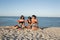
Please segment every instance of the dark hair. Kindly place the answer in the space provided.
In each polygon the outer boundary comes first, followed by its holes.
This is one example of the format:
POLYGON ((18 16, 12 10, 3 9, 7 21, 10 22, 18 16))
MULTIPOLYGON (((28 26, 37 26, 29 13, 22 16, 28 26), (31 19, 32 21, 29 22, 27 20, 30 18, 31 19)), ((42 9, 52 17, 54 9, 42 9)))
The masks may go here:
POLYGON ((31 19, 30 15, 28 18, 29 19, 31 19))
POLYGON ((31 16, 34 17, 36 20, 36 16, 34 15, 31 16))
POLYGON ((32 18, 30 16, 27 18, 31 21, 32 18))
POLYGON ((20 18, 21 20, 23 16, 23 19, 25 19, 25 18, 22 14, 20 18))

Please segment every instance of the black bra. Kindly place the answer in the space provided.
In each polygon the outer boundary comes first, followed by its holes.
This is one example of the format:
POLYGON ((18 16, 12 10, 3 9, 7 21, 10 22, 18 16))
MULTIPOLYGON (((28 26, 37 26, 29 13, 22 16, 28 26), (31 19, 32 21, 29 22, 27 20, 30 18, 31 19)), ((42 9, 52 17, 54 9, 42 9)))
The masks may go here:
POLYGON ((20 22, 18 23, 24 23, 24 21, 20 22))

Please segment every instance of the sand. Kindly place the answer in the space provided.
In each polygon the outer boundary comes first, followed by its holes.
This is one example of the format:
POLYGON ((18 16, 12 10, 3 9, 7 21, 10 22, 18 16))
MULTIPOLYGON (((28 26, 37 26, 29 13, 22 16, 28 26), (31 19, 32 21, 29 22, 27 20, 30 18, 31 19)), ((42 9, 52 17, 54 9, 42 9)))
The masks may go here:
POLYGON ((16 29, 10 28, 13 26, 6 26, 2 27, 1 25, 0 30, 0 40, 60 40, 60 27, 56 27, 44 28, 43 30, 40 28, 37 29, 39 30, 34 30, 36 31, 29 29, 25 29, 27 28, 23 29, 19 30, 20 29, 16 29))

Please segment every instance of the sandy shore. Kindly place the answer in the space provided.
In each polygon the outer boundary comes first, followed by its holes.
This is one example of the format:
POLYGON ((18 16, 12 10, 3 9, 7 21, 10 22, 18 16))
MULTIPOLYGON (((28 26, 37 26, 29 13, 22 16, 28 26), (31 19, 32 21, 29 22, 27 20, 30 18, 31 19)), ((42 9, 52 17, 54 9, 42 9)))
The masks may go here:
POLYGON ((60 40, 60 28, 58 27, 45 28, 43 30, 39 28, 39 29, 34 31, 30 29, 22 29, 20 30, 16 29, 12 29, 11 26, 7 26, 3 27, 1 25, 0 30, 0 40, 60 40))

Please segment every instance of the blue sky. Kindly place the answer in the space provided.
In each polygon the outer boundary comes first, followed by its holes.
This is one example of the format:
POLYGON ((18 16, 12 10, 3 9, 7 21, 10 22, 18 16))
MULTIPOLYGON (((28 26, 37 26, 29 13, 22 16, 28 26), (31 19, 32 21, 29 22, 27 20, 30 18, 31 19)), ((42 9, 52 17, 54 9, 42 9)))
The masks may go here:
POLYGON ((60 0, 0 0, 0 16, 18 16, 22 15, 26 16, 30 16, 34 14, 34 15, 42 17, 60 17, 60 0))

